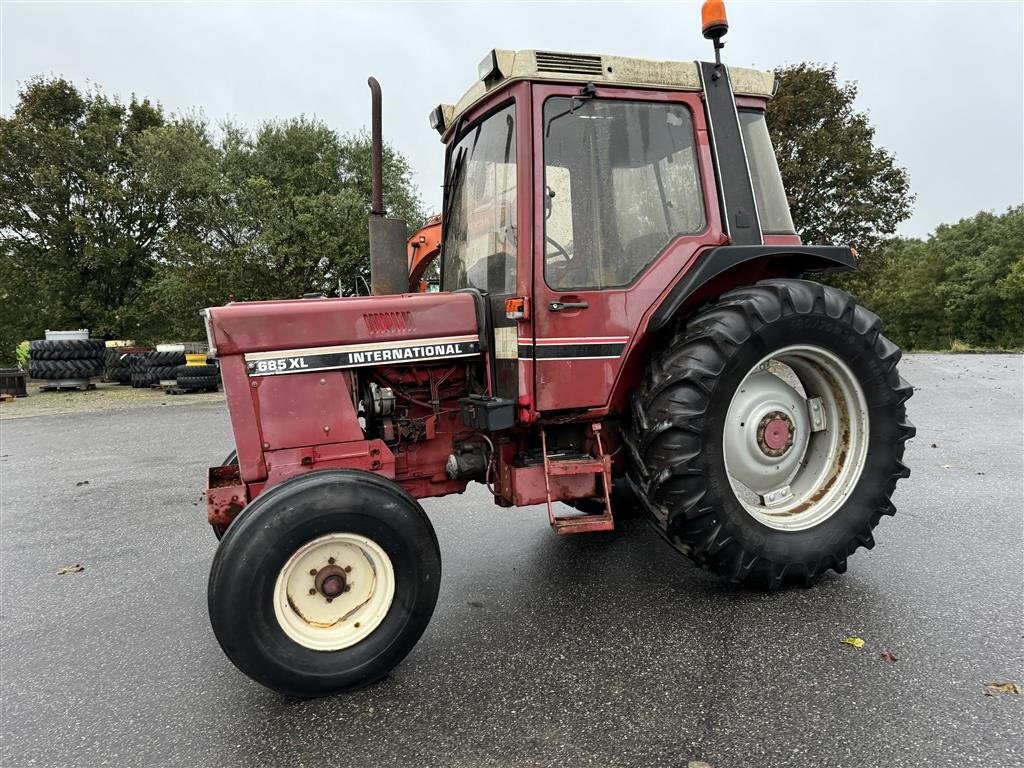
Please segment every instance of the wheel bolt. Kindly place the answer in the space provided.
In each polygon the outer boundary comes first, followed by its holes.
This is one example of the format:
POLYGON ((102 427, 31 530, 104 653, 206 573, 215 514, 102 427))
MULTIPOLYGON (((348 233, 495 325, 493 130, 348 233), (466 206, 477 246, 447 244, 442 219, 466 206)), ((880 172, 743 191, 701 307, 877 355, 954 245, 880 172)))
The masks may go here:
POLYGON ((335 558, 331 557, 329 558, 328 559, 328 564, 332 565, 336 563, 335 558))
POLYGON ((333 599, 334 598, 328 597, 327 596, 326 601, 327 603, 331 603, 333 599))
POLYGON ((317 569, 311 569, 309 573, 313 576, 316 576, 317 573, 317 569))
POLYGON ((345 566, 344 568, 345 572, 351 572, 352 568, 351 566, 345 566))
POLYGON ((310 588, 309 590, 309 594, 311 595, 315 595, 317 590, 314 588, 310 588))

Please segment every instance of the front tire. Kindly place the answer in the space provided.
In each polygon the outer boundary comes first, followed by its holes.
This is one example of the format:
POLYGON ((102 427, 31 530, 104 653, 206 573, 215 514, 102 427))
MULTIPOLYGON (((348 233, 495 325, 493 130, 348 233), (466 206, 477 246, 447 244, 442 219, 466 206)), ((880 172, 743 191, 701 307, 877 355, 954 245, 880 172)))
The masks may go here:
POLYGON ((211 623, 221 647, 239 669, 257 682, 291 697, 314 697, 353 690, 379 680, 404 658, 420 638, 434 611, 440 583, 440 554, 433 528, 419 504, 396 483, 363 471, 343 469, 312 472, 275 486, 246 507, 226 531, 211 568, 208 595, 211 623))
POLYGON ((858 548, 874 546, 872 531, 882 516, 895 513, 891 498, 897 480, 910 474, 902 462, 905 441, 915 434, 904 405, 913 390, 897 373, 900 350, 881 334, 881 321, 842 291, 810 281, 779 279, 727 292, 718 302, 682 324, 670 344, 653 359, 644 382, 634 395, 632 421, 627 437, 631 458, 630 481, 655 525, 673 545, 699 565, 736 582, 771 590, 792 582, 811 584, 829 569, 844 572, 848 556, 858 548))

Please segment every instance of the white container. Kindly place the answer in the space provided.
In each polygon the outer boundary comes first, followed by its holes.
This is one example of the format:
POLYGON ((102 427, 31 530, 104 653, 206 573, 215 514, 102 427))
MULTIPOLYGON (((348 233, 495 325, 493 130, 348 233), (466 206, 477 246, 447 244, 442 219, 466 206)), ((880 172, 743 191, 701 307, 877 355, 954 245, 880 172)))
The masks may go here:
POLYGON ((85 340, 89 339, 89 329, 80 329, 78 330, 55 331, 45 330, 45 336, 46 340, 85 340))
POLYGON ((184 344, 180 343, 174 344, 160 344, 156 345, 156 352, 176 352, 183 353, 185 350, 184 344))

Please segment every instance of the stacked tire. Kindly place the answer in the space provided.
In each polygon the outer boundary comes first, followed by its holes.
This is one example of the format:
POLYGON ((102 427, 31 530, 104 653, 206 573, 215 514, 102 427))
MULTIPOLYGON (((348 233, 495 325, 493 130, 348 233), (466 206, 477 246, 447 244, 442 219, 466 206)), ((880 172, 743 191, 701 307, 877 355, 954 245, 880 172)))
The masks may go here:
POLYGON ((80 380, 99 377, 103 374, 106 357, 105 341, 97 339, 74 339, 72 340, 38 340, 30 342, 29 374, 31 378, 50 380, 80 380))
POLYGON ((150 351, 145 354, 143 361, 143 371, 149 383, 142 386, 148 386, 158 383, 162 380, 174 380, 179 366, 184 366, 186 360, 184 351, 150 351))
POLYGON ((146 353, 130 353, 126 356, 130 383, 133 388, 149 388, 155 381, 151 377, 146 367, 146 353))
POLYGON ((124 348, 108 348, 106 351, 106 357, 105 372, 104 376, 107 381, 115 382, 121 384, 128 384, 130 380, 132 370, 131 370, 129 357, 131 353, 124 348))
POLYGON ((220 378, 219 368, 216 364, 208 364, 204 365, 182 365, 177 367, 175 373, 178 388, 188 391, 217 390, 220 378))

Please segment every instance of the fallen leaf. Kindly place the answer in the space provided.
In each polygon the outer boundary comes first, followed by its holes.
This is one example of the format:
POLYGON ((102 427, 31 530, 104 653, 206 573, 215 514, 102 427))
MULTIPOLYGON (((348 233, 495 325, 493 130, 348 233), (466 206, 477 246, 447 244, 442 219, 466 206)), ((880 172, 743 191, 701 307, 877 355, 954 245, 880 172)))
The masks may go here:
POLYGON ((852 646, 858 649, 863 648, 865 644, 864 640, 858 637, 854 637, 845 637, 841 642, 852 646))
POLYGON ((71 573, 75 573, 80 572, 85 570, 84 566, 80 564, 76 564, 71 566, 66 566, 58 568, 56 572, 57 575, 63 575, 71 573))
POLYGON ((946 469, 951 468, 951 465, 947 464, 944 464, 940 467, 946 469))
POLYGON ((931 448, 937 448, 937 444, 933 443, 931 444, 931 448))
POLYGON ((880 653, 880 658, 885 661, 891 663, 896 662, 899 658, 889 650, 885 650, 880 653))
POLYGON ((687 764, 687 768, 713 768, 710 764, 704 761, 689 761, 687 764))
POLYGON ((991 682, 985 684, 983 690, 984 695, 989 696, 995 696, 1000 693, 1009 694, 1020 695, 1021 692, 1019 686, 1011 682, 991 682))
POLYGON ((90 484, 90 481, 86 480, 82 481, 80 481, 76 483, 76 487, 78 487, 90 484))

